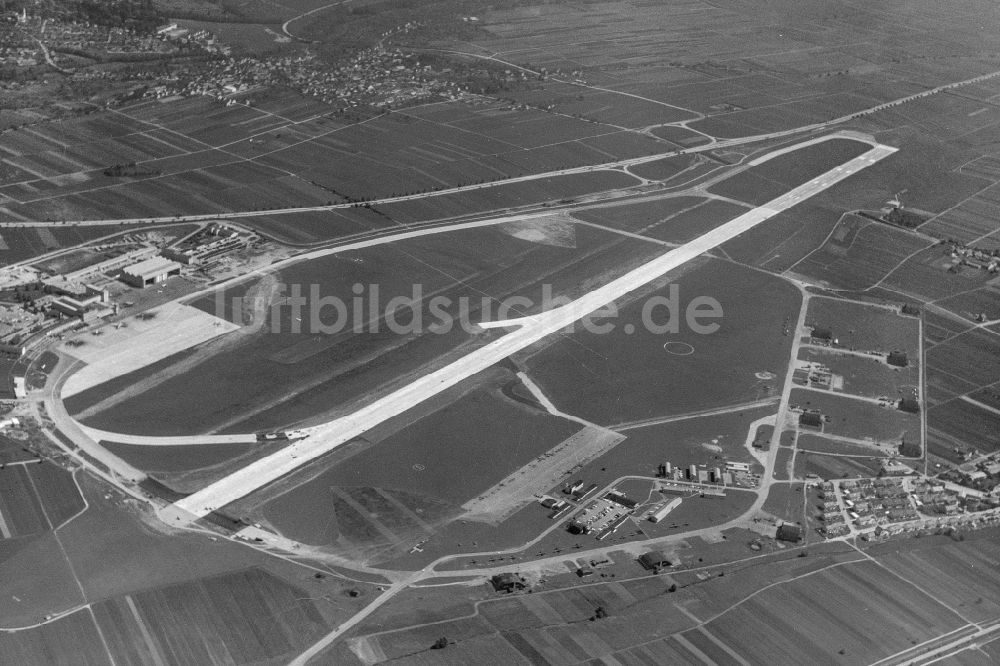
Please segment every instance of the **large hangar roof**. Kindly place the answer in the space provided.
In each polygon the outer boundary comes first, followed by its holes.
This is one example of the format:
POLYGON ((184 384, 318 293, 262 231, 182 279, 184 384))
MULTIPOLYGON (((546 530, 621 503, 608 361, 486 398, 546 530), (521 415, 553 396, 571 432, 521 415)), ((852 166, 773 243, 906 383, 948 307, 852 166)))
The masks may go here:
POLYGON ((140 262, 122 269, 124 273, 145 279, 157 276, 180 268, 182 265, 177 262, 158 256, 140 262))

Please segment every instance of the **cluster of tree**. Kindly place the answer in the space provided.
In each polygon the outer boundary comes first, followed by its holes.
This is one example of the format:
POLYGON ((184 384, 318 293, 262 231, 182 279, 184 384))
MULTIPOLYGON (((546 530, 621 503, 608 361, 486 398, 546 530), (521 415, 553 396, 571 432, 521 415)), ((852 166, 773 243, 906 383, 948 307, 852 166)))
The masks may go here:
POLYGON ((43 15, 50 15, 67 21, 84 22, 115 27, 125 27, 141 32, 152 32, 165 19, 152 0, 47 0, 49 2, 33 3, 28 7, 28 11, 43 15))
POLYGON ((922 454, 922 449, 919 441, 908 440, 904 439, 899 446, 899 452, 901 456, 912 458, 920 457, 922 454))
POLYGON ((922 216, 900 208, 894 207, 884 218, 885 221, 898 226, 911 229, 921 225, 925 220, 922 216))

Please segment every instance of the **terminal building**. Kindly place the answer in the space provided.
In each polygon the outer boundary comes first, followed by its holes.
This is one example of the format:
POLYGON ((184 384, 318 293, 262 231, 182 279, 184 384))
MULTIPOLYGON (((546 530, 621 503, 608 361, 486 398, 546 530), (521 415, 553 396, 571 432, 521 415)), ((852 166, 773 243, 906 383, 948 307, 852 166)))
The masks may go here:
POLYGON ((181 263, 162 257, 154 257, 122 269, 122 280, 131 286, 141 288, 160 283, 172 276, 180 275, 181 263))
POLYGON ((51 309, 68 317, 81 319, 85 323, 114 314, 115 310, 108 305, 109 295, 108 290, 92 285, 86 285, 84 294, 74 296, 68 295, 63 295, 53 298, 50 303, 51 309))

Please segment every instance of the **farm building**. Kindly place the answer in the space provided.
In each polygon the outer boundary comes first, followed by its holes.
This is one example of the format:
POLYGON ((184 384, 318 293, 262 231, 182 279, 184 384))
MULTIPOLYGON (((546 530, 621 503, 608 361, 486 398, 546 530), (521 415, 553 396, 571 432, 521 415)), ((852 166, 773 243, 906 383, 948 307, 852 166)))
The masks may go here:
POLYGON ((905 352, 896 350, 889 353, 887 359, 887 363, 892 366, 899 367, 906 367, 908 364, 907 356, 905 352))
POLYGON ((671 562, 662 551, 649 551, 638 558, 639 564, 648 570, 658 570, 658 569, 671 566, 671 562))
POLYGON ((153 257, 123 269, 122 276, 123 281, 132 286, 142 288, 165 281, 168 277, 180 274, 181 263, 161 257, 153 257))
POLYGON ((778 529, 776 535, 777 540, 792 542, 797 542, 802 540, 802 528, 799 526, 791 524, 783 524, 778 529))
POLYGON ((799 421, 799 425, 804 427, 817 428, 817 429, 822 428, 823 421, 822 414, 818 412, 803 412, 800 416, 799 421))
POLYGON ((911 398, 902 398, 898 404, 898 409, 905 412, 914 413, 920 413, 920 406, 918 400, 911 398))

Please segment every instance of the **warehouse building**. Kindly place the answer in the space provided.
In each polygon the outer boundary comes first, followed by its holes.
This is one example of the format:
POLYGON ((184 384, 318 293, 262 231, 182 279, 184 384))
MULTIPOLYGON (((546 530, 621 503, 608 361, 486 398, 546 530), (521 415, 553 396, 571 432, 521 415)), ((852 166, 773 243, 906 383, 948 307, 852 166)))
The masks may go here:
POLYGON ((675 508, 682 503, 682 497, 676 497, 666 503, 659 505, 647 514, 647 520, 654 523, 657 523, 661 521, 675 508))
POLYGON ((179 275, 181 266, 178 262, 161 257, 153 257, 123 269, 122 276, 123 281, 134 287, 142 288, 165 281, 171 276, 179 275))

